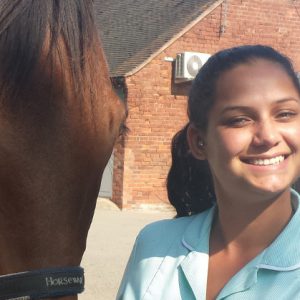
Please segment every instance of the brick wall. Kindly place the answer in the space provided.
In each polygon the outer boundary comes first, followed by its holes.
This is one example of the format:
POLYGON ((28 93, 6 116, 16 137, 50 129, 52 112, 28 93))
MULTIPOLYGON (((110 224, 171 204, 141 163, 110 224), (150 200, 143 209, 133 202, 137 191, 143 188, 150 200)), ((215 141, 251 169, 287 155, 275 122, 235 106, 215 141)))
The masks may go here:
POLYGON ((293 61, 296 69, 300 70, 300 1, 284 0, 227 0, 227 6, 222 4, 176 41, 134 75, 127 77, 129 115, 127 123, 130 131, 124 145, 120 144, 116 147, 115 158, 113 192, 113 201, 123 208, 147 208, 152 206, 158 209, 164 209, 168 204, 165 185, 167 173, 170 166, 170 144, 172 136, 186 123, 186 97, 189 86, 188 84, 174 85, 172 75, 173 69, 171 63, 164 60, 165 56, 175 58, 177 52, 190 51, 213 53, 221 49, 243 44, 254 44, 258 43, 270 45, 289 56, 293 61), (224 33, 219 33, 222 27, 224 33))

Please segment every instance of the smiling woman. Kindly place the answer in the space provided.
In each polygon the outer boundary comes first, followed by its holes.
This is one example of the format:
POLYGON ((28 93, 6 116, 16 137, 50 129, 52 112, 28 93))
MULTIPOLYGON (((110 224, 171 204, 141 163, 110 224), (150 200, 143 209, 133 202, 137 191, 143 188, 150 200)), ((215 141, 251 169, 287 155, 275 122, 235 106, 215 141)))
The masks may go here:
POLYGON ((172 164, 168 177, 168 192, 170 201, 176 209, 179 218, 149 225, 139 234, 119 291, 118 299, 230 299, 300 299, 300 236, 299 229, 300 223, 299 194, 290 188, 300 175, 300 88, 298 79, 289 60, 270 47, 258 45, 238 47, 221 51, 212 56, 202 68, 193 83, 188 104, 189 123, 174 137, 172 145, 172 164))
POLYGON ((103 171, 126 117, 125 104, 116 96, 111 84, 107 67, 94 22, 92 1, 80 0, 20 0, 1 0, 0 5, 0 198, 1 203, 0 216, 0 276, 0 299, 18 298, 22 296, 26 299, 45 299, 50 297, 69 296, 65 299, 77 299, 76 293, 83 290, 82 269, 78 267, 85 249, 87 234, 92 218, 103 171))

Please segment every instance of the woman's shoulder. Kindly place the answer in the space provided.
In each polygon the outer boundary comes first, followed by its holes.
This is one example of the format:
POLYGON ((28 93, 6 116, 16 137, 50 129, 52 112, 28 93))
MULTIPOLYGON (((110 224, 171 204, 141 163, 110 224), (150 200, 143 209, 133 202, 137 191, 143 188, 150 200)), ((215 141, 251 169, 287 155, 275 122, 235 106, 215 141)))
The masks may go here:
POLYGON ((148 238, 152 236, 158 237, 159 236, 164 236, 167 234, 174 233, 178 233, 185 229, 195 218, 199 216, 200 215, 192 215, 194 216, 189 216, 177 218, 160 220, 149 224, 144 227, 140 232, 139 236, 142 237, 148 238))
POLYGON ((142 248, 144 252, 146 248, 150 251, 153 249, 159 249, 167 251, 172 244, 178 245, 181 244, 182 238, 186 230, 191 230, 191 227, 201 227, 201 224, 205 219, 209 211, 210 210, 194 215, 190 216, 171 219, 157 221, 149 224, 144 227, 140 232, 138 236, 136 241, 138 248, 142 248))
POLYGON ((173 231, 175 229, 183 229, 196 219, 200 221, 206 217, 208 215, 212 208, 208 209, 203 212, 189 216, 181 217, 176 218, 160 220, 149 224, 144 227, 141 231, 140 233, 143 234, 150 234, 159 230, 164 232, 169 230, 173 231))

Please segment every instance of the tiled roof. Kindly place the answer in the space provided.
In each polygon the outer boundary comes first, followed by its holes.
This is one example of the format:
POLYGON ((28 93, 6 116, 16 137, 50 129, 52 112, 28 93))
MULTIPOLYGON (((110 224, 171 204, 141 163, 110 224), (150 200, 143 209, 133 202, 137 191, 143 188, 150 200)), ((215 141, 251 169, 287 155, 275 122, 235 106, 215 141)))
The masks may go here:
POLYGON ((110 70, 112 76, 122 76, 128 74, 134 70, 148 59, 183 30, 187 26, 198 18, 207 10, 224 1, 218 0, 94 0, 95 11, 96 19, 100 33, 105 53, 109 64, 110 70))

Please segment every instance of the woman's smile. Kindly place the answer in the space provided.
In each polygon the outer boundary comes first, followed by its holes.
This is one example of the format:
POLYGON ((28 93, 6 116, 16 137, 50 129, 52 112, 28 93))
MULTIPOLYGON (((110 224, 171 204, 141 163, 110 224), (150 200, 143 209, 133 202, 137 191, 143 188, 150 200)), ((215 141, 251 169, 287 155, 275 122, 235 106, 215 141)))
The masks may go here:
POLYGON ((284 161, 285 157, 284 155, 278 155, 278 156, 267 158, 257 158, 243 159, 242 161, 248 164, 259 166, 263 166, 278 165, 284 161))
POLYGON ((262 176, 266 175, 270 175, 277 176, 275 175, 285 176, 286 172, 288 172, 289 166, 289 161, 290 155, 276 155, 274 156, 270 156, 266 157, 264 156, 253 158, 245 158, 241 159, 241 162, 246 165, 246 169, 247 168, 249 172, 253 172, 254 175, 259 176, 260 173, 262 176))

